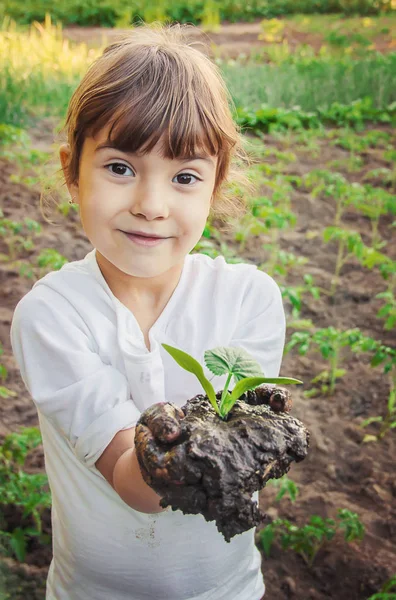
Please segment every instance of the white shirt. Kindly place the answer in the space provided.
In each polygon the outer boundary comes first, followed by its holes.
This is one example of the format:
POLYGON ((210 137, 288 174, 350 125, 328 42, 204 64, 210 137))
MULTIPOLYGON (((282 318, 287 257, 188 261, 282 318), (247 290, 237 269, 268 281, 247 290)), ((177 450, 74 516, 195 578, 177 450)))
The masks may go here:
MULTIPOLYGON (((133 427, 144 410, 155 402, 170 401, 181 407, 190 398, 204 391, 196 376, 182 369, 160 344, 165 343, 184 350, 201 363, 216 392, 223 389, 228 376, 214 377, 204 364, 204 351, 219 346, 241 346, 258 361, 267 377, 278 377, 284 348, 286 324, 280 289, 269 275, 248 264, 228 264, 222 256, 213 259, 203 254, 187 254, 179 282, 170 299, 149 333, 151 352, 145 345, 143 334, 133 313, 114 296, 100 270, 94 248, 81 260, 71 262, 39 279, 16 306, 11 327, 11 345, 23 380, 36 406, 42 437, 46 470, 52 495, 53 556, 47 580, 46 600, 260 600, 265 590, 261 567, 261 556, 254 542, 254 528, 235 536, 227 543, 213 521, 208 523, 202 515, 185 515, 179 510, 147 515, 125 504, 94 465, 119 430, 133 427)), ((252 497, 258 502, 258 491, 252 497)))

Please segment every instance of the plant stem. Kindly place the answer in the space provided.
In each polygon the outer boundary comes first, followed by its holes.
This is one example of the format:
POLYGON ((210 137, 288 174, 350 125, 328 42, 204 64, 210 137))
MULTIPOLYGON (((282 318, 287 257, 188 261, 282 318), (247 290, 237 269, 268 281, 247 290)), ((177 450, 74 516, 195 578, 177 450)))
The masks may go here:
POLYGON ((330 370, 331 368, 330 377, 330 382, 329 395, 333 394, 335 388, 336 378, 336 372, 340 347, 339 346, 338 342, 336 340, 334 348, 334 354, 330 361, 330 370))
POLYGON ((343 205, 342 198, 341 196, 337 198, 336 211, 335 219, 334 224, 337 228, 339 225, 343 210, 342 212, 343 205))
POLYGON ((392 293, 394 294, 396 290, 395 291, 396 285, 396 273, 395 273, 391 275, 390 282, 388 286, 387 291, 392 293))
POLYGON ((372 247, 375 248, 380 241, 378 233, 379 219, 379 215, 378 215, 375 220, 372 221, 372 247))
POLYGON ((223 390, 221 400, 220 407, 221 409, 222 404, 227 392, 228 392, 228 387, 231 379, 233 375, 232 373, 229 373, 228 377, 223 390))
MULTIPOLYGON (((377 436, 377 439, 381 439, 384 437, 388 430, 393 418, 394 418, 394 414, 388 408, 387 413, 381 425, 380 431, 377 436)), ((387 405, 389 406, 391 399, 396 400, 396 375, 392 376, 394 377, 390 376, 390 387, 391 387, 387 405)))
POLYGON ((338 250, 337 258, 336 263, 335 274, 332 280, 330 292, 330 296, 333 296, 335 294, 336 288, 338 284, 339 274, 343 265, 343 254, 345 242, 344 239, 341 239, 338 250))

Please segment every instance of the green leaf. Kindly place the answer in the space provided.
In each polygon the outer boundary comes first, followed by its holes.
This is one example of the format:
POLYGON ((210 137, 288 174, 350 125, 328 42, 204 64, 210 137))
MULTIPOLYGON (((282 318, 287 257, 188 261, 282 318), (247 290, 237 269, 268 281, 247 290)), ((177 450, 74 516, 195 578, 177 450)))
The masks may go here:
POLYGON ((221 405, 222 408, 221 413, 222 418, 228 413, 242 394, 249 390, 257 387, 263 383, 288 384, 296 383, 300 384, 304 383, 299 380, 290 378, 274 378, 254 377, 252 378, 246 378, 239 381, 234 388, 231 395, 227 392, 225 397, 221 405))
POLYGON ((274 539, 275 535, 274 529, 271 525, 267 525, 260 533, 260 539, 261 545, 267 557, 271 556, 270 555, 270 549, 274 539))
POLYGON ((370 417, 363 421, 360 425, 363 428, 374 422, 380 422, 384 419, 380 416, 376 417, 370 417))
POLYGON ((161 344, 164 348, 176 361, 184 369, 196 375, 204 389, 215 411, 220 415, 219 407, 218 406, 214 388, 210 382, 205 376, 202 366, 191 356, 183 351, 166 344, 161 344))
POLYGON ((207 350, 204 354, 205 363, 208 369, 215 375, 220 376, 220 375, 232 373, 236 382, 246 377, 252 377, 264 374, 260 365, 245 349, 233 347, 218 347, 211 350, 207 350))
POLYGON ((27 545, 24 531, 20 528, 16 528, 11 534, 9 541, 11 547, 15 554, 15 555, 20 562, 25 562, 26 550, 27 545))
POLYGON ((388 400, 388 410, 389 414, 392 414, 395 408, 396 404, 396 389, 393 389, 390 394, 388 400))
POLYGON ((231 396, 228 391, 227 391, 221 403, 220 404, 220 416, 225 417, 231 409, 233 405, 234 405, 236 400, 234 400, 231 396))
POLYGON ((247 378, 239 381, 234 388, 232 392, 231 396, 235 401, 244 393, 249 390, 257 387, 263 383, 272 383, 280 385, 289 384, 302 384, 303 382, 299 380, 291 378, 280 377, 276 378, 255 377, 251 378, 247 378))

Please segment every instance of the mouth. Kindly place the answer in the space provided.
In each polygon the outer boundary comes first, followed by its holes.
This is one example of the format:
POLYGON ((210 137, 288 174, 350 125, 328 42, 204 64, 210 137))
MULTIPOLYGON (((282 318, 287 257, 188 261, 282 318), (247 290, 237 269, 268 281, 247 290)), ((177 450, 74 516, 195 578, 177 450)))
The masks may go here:
POLYGON ((152 234, 134 231, 129 232, 125 231, 122 232, 132 235, 135 235, 139 237, 143 237, 151 239, 166 239, 165 236, 163 236, 152 234))
POLYGON ((143 246, 154 246, 158 245, 163 242, 170 238, 154 237, 149 237, 145 235, 141 235, 130 233, 120 230, 126 236, 132 241, 137 244, 143 246))

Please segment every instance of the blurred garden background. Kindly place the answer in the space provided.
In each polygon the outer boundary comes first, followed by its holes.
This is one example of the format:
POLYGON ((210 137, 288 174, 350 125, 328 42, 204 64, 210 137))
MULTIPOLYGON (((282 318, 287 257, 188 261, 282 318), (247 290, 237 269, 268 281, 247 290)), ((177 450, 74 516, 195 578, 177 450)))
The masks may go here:
MULTIPOLYGON (((79 223, 78 205, 68 205, 69 195, 59 179, 61 130, 70 96, 90 64, 119 33, 153 21, 195 24, 190 37, 218 65, 232 94, 234 119, 240 125, 252 163, 247 171, 258 192, 249 198, 249 212, 228 231, 220 220, 210 219, 194 251, 223 257, 230 262, 249 262, 273 276, 281 288, 287 317, 286 345, 281 371, 305 382, 293 389, 294 413, 312 432, 309 457, 280 480, 272 480, 260 494, 260 506, 268 515, 255 532, 267 588, 265 600, 396 600, 396 482, 395 478, 396 382, 396 82, 396 0, 167 0, 122 2, 118 0, 24 0, 0 1, 0 600, 44 600, 45 580, 51 558, 51 494, 47 482, 36 410, 20 377, 11 349, 9 334, 14 307, 38 279, 69 261, 82 259, 91 248, 79 223), (43 218, 39 203, 45 195, 48 220, 43 218)), ((235 195, 245 193, 234 186, 235 195)))

